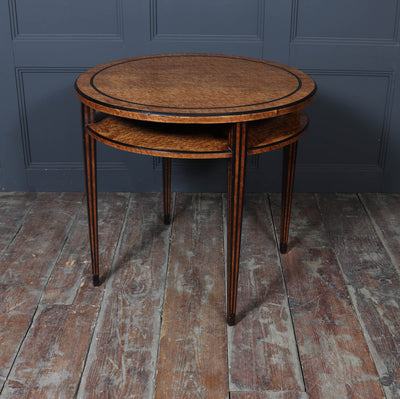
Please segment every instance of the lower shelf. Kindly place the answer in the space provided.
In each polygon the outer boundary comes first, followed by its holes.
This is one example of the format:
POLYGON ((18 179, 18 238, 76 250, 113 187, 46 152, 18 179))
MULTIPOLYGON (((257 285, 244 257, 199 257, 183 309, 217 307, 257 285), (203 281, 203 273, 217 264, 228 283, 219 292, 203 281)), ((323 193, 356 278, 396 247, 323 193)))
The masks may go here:
MULTIPOLYGON (((109 146, 136 153, 162 157, 195 159, 230 158, 231 152, 228 146, 228 137, 230 124, 171 124, 139 121, 111 116, 107 116, 97 122, 85 126, 91 136, 109 146)), ((305 112, 299 112, 264 120, 248 122, 248 155, 258 154, 283 147, 299 139, 306 131, 308 124, 308 119, 305 112)))

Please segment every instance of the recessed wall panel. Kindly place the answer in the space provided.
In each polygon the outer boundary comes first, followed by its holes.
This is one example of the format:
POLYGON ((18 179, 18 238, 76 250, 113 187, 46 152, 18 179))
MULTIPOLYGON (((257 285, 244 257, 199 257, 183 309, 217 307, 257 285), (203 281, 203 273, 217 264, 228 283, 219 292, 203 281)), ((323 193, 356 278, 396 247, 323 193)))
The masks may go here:
POLYGON ((27 70, 19 70, 18 80, 20 99, 20 115, 25 153, 25 162, 28 167, 34 164, 63 164, 82 161, 82 146, 80 116, 80 104, 74 93, 73 84, 80 72, 74 72, 51 70, 27 70))
POLYGON ((173 36, 182 37, 187 37, 222 38, 243 36, 246 37, 252 37, 260 39, 262 35, 262 18, 263 0, 222 0, 218 1, 212 0, 193 1, 181 0, 152 0, 153 8, 153 33, 155 38, 169 37, 173 36))
POLYGON ((71 36, 104 35, 120 35, 120 19, 121 5, 120 0, 99 1, 97 0, 25 0, 12 0, 12 4, 14 32, 15 37, 43 36, 50 37, 64 35, 71 36))
POLYGON ((299 155, 299 162, 307 164, 332 165, 367 165, 381 167, 385 153, 385 146, 390 114, 390 98, 391 74, 362 72, 331 72, 310 73, 317 83, 318 91, 316 99, 307 109, 310 119, 310 130, 300 142, 299 155))
MULTIPOLYGON (((42 68, 22 68, 17 71, 17 80, 19 97, 20 119, 22 130, 25 164, 28 169, 42 170, 83 169, 82 132, 80 103, 74 92, 74 81, 83 70, 74 69, 42 68)), ((97 152, 99 169, 116 170, 125 170, 124 162, 130 154, 119 151, 99 143, 97 152)))
POLYGON ((391 41, 396 40, 397 30, 398 0, 339 0, 331 1, 309 0, 294 0, 294 38, 317 38, 369 40, 382 40, 391 41))

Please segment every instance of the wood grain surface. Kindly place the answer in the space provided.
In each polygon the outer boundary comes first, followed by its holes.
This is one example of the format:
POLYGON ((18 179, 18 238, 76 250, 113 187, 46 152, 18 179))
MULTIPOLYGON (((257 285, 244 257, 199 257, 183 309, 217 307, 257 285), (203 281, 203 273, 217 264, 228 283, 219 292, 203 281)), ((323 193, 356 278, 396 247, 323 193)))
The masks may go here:
MULTIPOLYGON (((356 195, 341 195, 318 195, 318 203, 322 214, 324 225, 341 266, 352 297, 354 306, 359 316, 370 351, 374 359, 385 393, 390 397, 400 397, 400 364, 399 360, 400 350, 400 320, 398 316, 400 305, 399 300, 400 278, 397 265, 392 260, 376 232, 373 224, 366 216, 365 210, 356 195), (333 217, 334 214, 341 215, 341 218, 333 217)), ((391 217, 399 223, 400 219, 394 206, 391 217)))
POLYGON ((391 259, 392 264, 400 273, 400 215, 400 194, 394 194, 368 193, 359 195, 362 202, 370 218, 376 233, 383 244, 391 259))
MULTIPOLYGON (((310 193, 295 193, 293 196, 292 205, 290 231, 288 243, 288 248, 325 248, 329 247, 329 237, 321 221, 321 214, 314 194, 310 193)), ((280 220, 281 194, 269 194, 270 203, 273 214, 274 225, 278 228, 280 220)))
POLYGON ((4 398, 38 399, 47 398, 62 398, 73 397, 80 379, 85 358, 90 342, 87 338, 91 336, 92 330, 97 314, 93 306, 88 304, 79 305, 56 305, 48 306, 39 309, 37 318, 34 319, 34 324, 14 365, 4 392, 4 398))
POLYGON ((332 250, 294 248, 286 255, 282 256, 282 262, 297 341, 307 392, 310 398, 339 398, 351 397, 385 399, 374 364, 371 358, 357 317, 351 305, 351 300, 334 254, 332 250))
POLYGON ((232 327, 235 323, 239 269, 240 261, 241 235, 244 195, 244 190, 246 171, 246 164, 247 158, 246 154, 247 142, 247 129, 245 123, 238 123, 230 127, 229 134, 229 146, 232 152, 232 157, 228 162, 227 219, 227 256, 226 254, 227 272, 226 284, 227 290, 227 322, 232 327))
POLYGON ((0 193, 0 215, 2 215, 0 222, 0 254, 7 248, 17 234, 23 223, 26 215, 27 215, 37 195, 33 193, 14 192, 12 193, 4 192, 6 193, 0 193))
POLYGON ((230 398, 231 399, 309 399, 307 393, 303 392, 232 392, 230 398))
MULTIPOLYGON (((8 384, 3 392, 4 397, 33 398, 72 398, 80 381, 97 316, 103 298, 104 288, 95 289, 92 285, 89 267, 90 252, 88 242, 86 207, 82 201, 76 220, 72 224, 67 241, 47 283, 32 325, 10 373, 8 384)), ((127 201, 127 194, 105 194, 101 198, 101 212, 100 223, 103 227, 101 236, 105 242, 101 260, 110 265, 122 224, 119 214, 124 213, 127 201)))
POLYGON ((107 281, 107 287, 96 329, 93 343, 89 352, 84 374, 84 381, 80 386, 78 397, 83 398, 104 397, 115 398, 151 398, 154 388, 153 383, 156 370, 161 314, 166 276, 169 234, 169 228, 164 225, 162 218, 162 195, 155 195, 138 194, 131 198, 124 228, 124 232, 118 253, 107 281), (161 213, 155 213, 158 204, 161 213))
POLYGON ((177 194, 176 199, 176 210, 169 265, 159 352, 158 370, 156 384, 155 398, 214 398, 229 399, 229 394, 227 361, 227 345, 225 315, 224 280, 223 236, 221 227, 222 215, 221 196, 181 195, 177 194), (216 231, 215 226, 221 226, 216 231))
POLYGON ((297 152, 297 141, 283 148, 282 176, 281 205, 280 236, 279 245, 281 253, 287 253, 287 245, 289 233, 291 210, 294 182, 296 162, 297 152))
POLYGON ((209 54, 168 54, 145 56, 115 61, 92 68, 81 75, 77 80, 75 86, 76 92, 81 102, 92 108, 113 115, 142 120, 174 123, 228 123, 268 118, 293 112, 302 108, 312 101, 316 90, 315 82, 306 74, 288 66, 258 59, 233 56, 209 54))
POLYGON ((164 226, 162 195, 114 193, 99 194, 100 241, 104 284, 100 287, 92 287, 84 196, 80 193, 0 193, 0 225, 6 236, 0 256, 0 395, 2 399, 49 398, 132 398, 151 399, 161 397, 182 398, 184 389, 191 393, 186 397, 218 397, 235 399, 398 398, 399 342, 399 264, 397 258, 400 195, 372 194, 294 194, 288 255, 279 255, 278 242, 280 195, 251 194, 245 197, 237 325, 227 328, 224 321, 223 268, 223 229, 222 194, 179 194, 176 207, 172 193, 172 225, 164 226), (283 265, 283 278, 278 265, 283 265))
MULTIPOLYGON (((116 148, 141 154, 174 158, 202 158, 206 159, 219 158, 228 158, 232 156, 228 142, 228 135, 229 125, 219 124, 187 124, 189 125, 159 123, 139 121, 110 116, 87 126, 87 131, 100 142, 116 148)), ((248 155, 258 154, 280 148, 296 141, 305 134, 308 123, 308 119, 304 112, 300 112, 265 120, 251 122, 247 124, 248 136, 248 155)))
MULTIPOLYGON (((343 230, 339 225, 343 218, 341 211, 335 207, 335 200, 325 209, 332 222, 337 221, 338 231, 334 232, 324 223, 320 201, 311 194, 296 194, 294 199, 291 232, 295 247, 282 257, 282 262, 293 318, 307 392, 310 398, 363 397, 385 398, 376 368, 372 359, 357 312, 353 310, 353 299, 347 279, 342 273, 342 265, 335 243, 342 240, 343 230)), ((279 195, 271 195, 275 224, 279 221, 279 195)))
POLYGON ((92 136, 88 134, 85 128, 86 125, 96 120, 96 112, 92 109, 81 103, 82 132, 83 156, 84 161, 85 179, 87 206, 89 233, 91 254, 91 261, 93 280, 94 286, 99 286, 101 282, 100 279, 99 253, 98 240, 98 225, 97 180, 97 142, 92 136))
POLYGON ((297 349, 284 285, 281 273, 279 257, 276 250, 276 243, 273 233, 273 227, 268 207, 268 197, 259 195, 247 195, 245 200, 243 224, 241 262, 239 280, 238 296, 237 325, 228 329, 229 344, 230 348, 229 355, 230 387, 232 391, 304 391, 304 387, 297 354, 297 349))
MULTIPOLYGON (((89 303, 98 306, 102 299, 103 289, 94 289, 91 277, 90 258, 90 249, 87 242, 88 235, 87 216, 85 203, 81 208, 77 218, 72 227, 67 241, 47 285, 40 304, 72 304, 89 303)), ((103 267, 102 280, 107 280, 113 260, 112 256, 115 251, 124 218, 120 216, 126 213, 130 195, 126 193, 99 193, 99 235, 101 244, 99 256, 103 267)))
POLYGON ((2 255, 0 265, 0 293, 1 311, 0 316, 1 340, 0 363, 0 374, 3 380, 7 376, 31 323, 44 288, 60 253, 61 249, 71 225, 71 221, 75 216, 82 202, 82 193, 60 194, 54 193, 49 195, 40 195, 30 209, 18 234, 2 255))
MULTIPOLYGON (((87 126, 88 132, 95 138, 105 144, 123 150, 147 155, 160 156, 170 158, 205 158, 209 159, 216 158, 228 158, 232 156, 228 143, 228 135, 229 125, 208 124, 204 125, 191 124, 187 125, 144 122, 110 116, 87 126)), ((264 120, 251 122, 247 124, 248 136, 248 155, 258 154, 280 148, 294 142, 305 134, 308 123, 307 116, 302 112, 264 120)))

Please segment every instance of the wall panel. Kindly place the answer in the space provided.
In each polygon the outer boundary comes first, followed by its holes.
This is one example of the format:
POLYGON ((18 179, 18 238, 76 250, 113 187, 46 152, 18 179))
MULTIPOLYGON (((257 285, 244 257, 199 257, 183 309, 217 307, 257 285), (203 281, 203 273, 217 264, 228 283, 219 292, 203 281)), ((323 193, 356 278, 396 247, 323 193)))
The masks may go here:
POLYGON ((354 164, 383 166, 387 140, 391 103, 392 74, 380 72, 350 71, 327 71, 308 71, 318 84, 319 91, 317 100, 309 107, 308 112, 311 118, 310 132, 303 138, 304 155, 300 157, 299 162, 323 164, 354 164))
MULTIPOLYGON (((75 97, 73 86, 75 78, 89 67, 115 59, 148 54, 172 52, 189 52, 237 54, 281 62, 300 68, 314 77, 319 87, 315 102, 309 108, 311 123, 309 133, 300 141, 296 186, 298 190, 321 191, 400 191, 400 82, 399 77, 400 61, 399 38, 400 0, 339 0, 332 2, 313 0, 207 0, 199 1, 177 0, 9 0, 0 2, 0 49, 2 82, 0 117, 4 122, 0 130, 0 169, 1 189, 66 190, 83 189, 83 177, 79 103, 75 97)), ((152 191, 161 189, 161 169, 158 160, 126 153, 99 144, 100 190, 152 191)), ((217 191, 226 189, 226 166, 224 161, 185 162, 177 160, 173 167, 173 188, 184 191, 217 191)), ((247 190, 252 191, 279 191, 280 187, 281 151, 248 159, 247 190)))
POLYGON ((151 0, 153 13, 151 14, 152 40, 209 40, 213 41, 217 40, 263 40, 264 16, 264 0, 251 0, 244 2, 241 0, 228 0, 216 2, 212 0, 204 0, 200 2, 189 2, 185 0, 151 0))
POLYGON ((307 190, 313 190, 311 180, 319 190, 330 191, 334 186, 336 191, 368 191, 395 190, 395 185, 390 186, 383 184, 388 162, 388 146, 394 125, 399 126, 399 120, 395 112, 397 101, 394 97, 399 64, 398 40, 399 36, 399 19, 400 13, 398 0, 389 0, 384 3, 377 0, 357 0, 347 1, 341 0, 329 3, 312 0, 293 0, 290 45, 290 63, 310 73, 318 83, 318 94, 315 102, 310 107, 311 125, 309 134, 304 138, 299 155, 299 186, 307 190))
POLYGON ((81 162, 81 149, 80 106, 71 88, 75 79, 83 71, 79 69, 55 68, 17 68, 17 74, 20 114, 20 119, 22 123, 22 130, 24 147, 25 163, 27 168, 34 164, 43 163, 47 164, 56 163, 81 162))
POLYGON ((122 35, 122 0, 113 0, 100 2, 96 0, 71 0, 67 1, 57 0, 37 0, 33 1, 25 0, 10 0, 10 13, 11 17, 13 38, 19 40, 33 40, 37 39, 56 40, 61 38, 71 40, 95 39, 99 40, 108 39, 121 39, 122 35))
POLYGON ((330 2, 322 2, 318 0, 293 0, 293 13, 292 40, 304 40, 308 39, 321 40, 336 40, 344 42, 349 41, 354 42, 393 43, 397 41, 399 17, 397 0, 385 0, 384 4, 379 0, 337 0, 330 2))

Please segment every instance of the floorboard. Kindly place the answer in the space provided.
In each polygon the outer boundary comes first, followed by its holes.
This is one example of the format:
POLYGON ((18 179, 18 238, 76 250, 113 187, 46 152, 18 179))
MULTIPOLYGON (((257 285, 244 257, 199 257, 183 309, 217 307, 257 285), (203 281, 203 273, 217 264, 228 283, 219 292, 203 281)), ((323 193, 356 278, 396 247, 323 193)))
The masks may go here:
POLYGON ((18 232, 22 225, 25 218, 33 204, 36 198, 36 194, 32 193, 26 193, 14 192, 10 193, 4 192, 0 194, 0 213, 1 217, 0 222, 0 254, 6 249, 18 232))
POLYGON ((307 393, 303 392, 232 392, 230 398, 231 399, 309 399, 307 393))
POLYGON ((400 274, 400 194, 295 194, 294 199, 287 255, 280 255, 277 246, 280 194, 246 194, 239 279, 237 326, 227 327, 225 321, 225 194, 175 194, 172 225, 163 225, 161 194, 100 193, 99 198, 100 288, 92 285, 85 196, 81 193, 0 193, 0 398, 45 398, 118 398, 308 399, 352 398, 395 399, 400 398, 400 274))
MULTIPOLYGON (((329 398, 346 397, 359 398, 372 397, 377 399, 385 397, 379 381, 379 377, 372 360, 356 313, 353 308, 349 292, 333 247, 332 241, 340 240, 341 234, 333 234, 329 228, 323 224, 323 219, 315 195, 296 195, 293 204, 293 217, 291 227, 292 239, 289 245, 289 252, 281 257, 299 350, 307 392, 310 398, 329 398), (304 239, 305 221, 311 227, 304 239), (294 246, 292 242, 304 241, 294 246), (314 238, 317 234, 319 240, 314 238)), ((273 213, 276 221, 275 225, 279 227, 279 199, 277 195, 273 200, 273 213)), ((335 213, 329 213, 334 221, 335 213)))
POLYGON ((396 267, 398 272, 400 271, 400 194, 390 194, 370 193, 368 194, 360 194, 360 198, 368 214, 378 236, 383 244, 391 259, 393 266, 396 267))
MULTIPOLYGON (((318 195, 318 203, 321 210, 324 225, 331 239, 332 246, 339 261, 355 307, 364 330, 364 334, 379 373, 381 381, 386 393, 390 397, 400 397, 400 334, 399 301, 400 279, 397 266, 393 263, 364 208, 356 195, 318 195)), ((394 217, 400 222, 398 214, 394 213, 394 217)))
POLYGON ((229 399, 227 357, 227 343, 225 317, 224 273, 224 266, 221 195, 205 196, 199 194, 189 195, 177 194, 168 274, 160 346, 155 398, 212 398, 229 399))
POLYGON ((161 195, 136 194, 130 198, 130 202, 126 217, 124 230, 119 248, 109 275, 105 277, 106 290, 92 345, 89 352, 81 384, 77 398, 149 398, 153 395, 160 327, 162 304, 165 286, 170 228, 163 224, 160 212, 155 212, 161 202, 161 195))
POLYGON ((237 325, 229 329, 229 335, 230 387, 232 391, 304 391, 302 374, 297 352, 296 342, 280 267, 280 262, 269 209, 267 196, 257 195, 248 195, 245 200, 242 239, 241 262, 239 271, 237 325))
POLYGON ((82 194, 53 194, 39 195, 26 216, 24 223, 12 242, 2 255, 0 263, 0 299, 1 303, 0 324, 1 328, 0 375, 4 383, 11 369, 34 318, 44 289, 61 252, 72 223, 82 203, 82 194))
POLYGON ((333 251, 321 249, 296 249, 283 257, 282 261, 287 284, 290 306, 292 313, 307 392, 310 399, 329 398, 365 398, 384 399, 384 395, 379 382, 379 378, 365 342, 357 316, 352 308, 350 297, 333 251))
MULTIPOLYGON (((59 258, 46 285, 33 322, 11 372, 8 384, 1 397, 36 398, 54 398, 58 397, 73 398, 80 381, 84 363, 90 344, 93 330, 101 303, 104 289, 92 287, 89 264, 90 254, 87 238, 87 226, 86 205, 82 201, 78 215, 73 222, 59 258)), ((119 194, 100 195, 100 225, 106 224, 102 230, 101 237, 105 242, 102 246, 110 251, 101 251, 102 265, 111 263, 112 254, 116 243, 113 237, 118 236, 122 224, 119 220, 119 214, 124 212, 124 203, 128 200, 119 194)))

